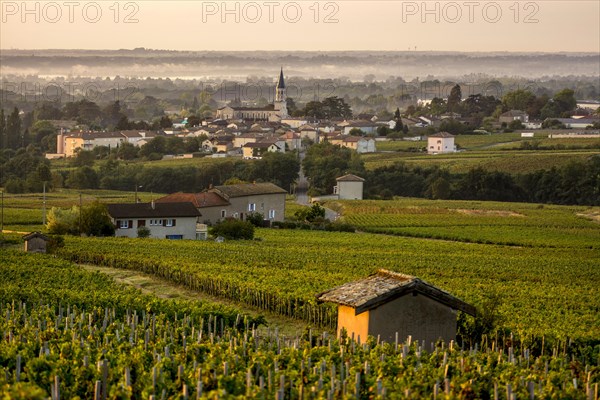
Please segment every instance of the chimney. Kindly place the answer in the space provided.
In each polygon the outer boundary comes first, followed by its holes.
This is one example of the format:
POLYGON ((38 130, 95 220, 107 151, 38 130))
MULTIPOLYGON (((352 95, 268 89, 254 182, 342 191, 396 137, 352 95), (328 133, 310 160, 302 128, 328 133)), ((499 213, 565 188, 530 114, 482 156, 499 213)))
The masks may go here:
POLYGON ((151 202, 151 207, 154 211, 155 207, 155 202, 153 199, 151 202))

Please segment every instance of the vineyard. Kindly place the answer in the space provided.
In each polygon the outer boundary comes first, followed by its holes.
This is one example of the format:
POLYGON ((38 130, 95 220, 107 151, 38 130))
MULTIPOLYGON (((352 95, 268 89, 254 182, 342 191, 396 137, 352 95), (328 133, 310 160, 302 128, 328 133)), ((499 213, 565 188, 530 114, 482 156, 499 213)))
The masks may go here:
POLYGON ((600 278, 598 249, 583 245, 569 247, 508 246, 493 244, 479 244, 379 235, 266 229, 257 231, 259 240, 221 243, 209 242, 145 240, 114 238, 97 239, 67 238, 61 256, 72 261, 141 271, 184 285, 190 288, 325 327, 334 327, 336 322, 335 307, 315 303, 315 295, 322 291, 365 276, 379 268, 383 268, 418 276, 477 306, 482 306, 491 297, 496 299, 501 326, 525 336, 529 335, 562 338, 600 338, 600 301, 596 293, 600 278))
POLYGON ((468 346, 412 342, 410 338, 385 344, 373 338, 362 344, 345 337, 338 339, 311 329, 296 337, 282 337, 277 332, 257 333, 255 322, 228 310, 186 302, 159 301, 116 285, 101 274, 87 272, 72 264, 49 256, 31 256, 8 250, 1 253, 0 331, 0 390, 4 399, 100 399, 289 398, 390 398, 491 399, 548 398, 597 399, 600 374, 596 363, 589 363, 565 340, 535 348, 515 345, 509 336, 484 337, 481 342, 468 346))
POLYGON ((539 247, 577 248, 600 249, 600 225, 595 219, 600 209, 585 207, 572 207, 530 204, 462 201, 438 201, 410 199, 390 201, 331 202, 326 205, 341 213, 345 221, 364 231, 378 233, 468 242, 518 246, 539 247))
POLYGON ((474 168, 481 167, 490 171, 499 171, 514 174, 520 174, 533 172, 554 167, 562 167, 574 161, 584 161, 597 154, 598 150, 578 150, 512 151, 499 150, 493 151, 477 150, 450 154, 441 154, 433 156, 421 153, 399 152, 375 153, 362 155, 366 169, 371 170, 392 165, 397 162, 402 162, 412 167, 420 167, 425 168, 435 166, 446 169, 451 173, 465 173, 474 168))

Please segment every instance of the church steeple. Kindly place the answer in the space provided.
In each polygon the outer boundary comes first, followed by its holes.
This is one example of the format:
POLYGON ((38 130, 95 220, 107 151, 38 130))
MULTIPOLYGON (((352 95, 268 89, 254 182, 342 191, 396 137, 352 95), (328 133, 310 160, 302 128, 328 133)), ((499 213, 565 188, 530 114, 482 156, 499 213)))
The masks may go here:
POLYGON ((275 102, 285 102, 286 100, 286 88, 284 78, 283 70, 281 67, 280 75, 276 86, 275 93, 275 102))
POLYGON ((283 71, 282 66, 281 69, 280 74, 277 85, 277 89, 285 89, 285 85, 283 71))
POLYGON ((276 85, 275 89, 275 93, 274 106, 275 110, 279 112, 279 117, 283 118, 288 116, 287 115, 286 90, 284 78, 283 70, 281 67, 279 78, 276 85))

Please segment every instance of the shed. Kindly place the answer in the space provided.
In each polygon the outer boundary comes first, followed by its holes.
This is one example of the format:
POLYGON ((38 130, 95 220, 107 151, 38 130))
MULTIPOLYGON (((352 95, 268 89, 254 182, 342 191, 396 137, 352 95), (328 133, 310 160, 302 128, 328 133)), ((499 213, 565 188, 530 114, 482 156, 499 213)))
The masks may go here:
POLYGON ((380 339, 390 342, 395 340, 397 332, 399 340, 404 340, 410 335, 413 339, 430 343, 441 339, 447 342, 456 338, 456 324, 457 310, 472 315, 476 314, 475 308, 450 294, 416 277, 381 269, 376 273, 358 281, 351 282, 318 294, 317 299, 321 302, 330 302, 338 304, 338 336, 344 328, 349 335, 366 340, 367 336, 380 336, 380 339))
POLYGON ((25 244, 24 250, 27 252, 46 253, 47 249, 47 244, 49 240, 49 237, 41 233, 36 231, 28 234, 23 237, 25 244))

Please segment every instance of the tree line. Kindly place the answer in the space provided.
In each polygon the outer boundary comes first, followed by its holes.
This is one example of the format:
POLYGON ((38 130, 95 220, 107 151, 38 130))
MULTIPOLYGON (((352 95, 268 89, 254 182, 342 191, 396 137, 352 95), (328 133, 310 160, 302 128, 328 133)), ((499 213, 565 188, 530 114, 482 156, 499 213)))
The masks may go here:
POLYGON ((139 163, 131 163, 111 158, 81 165, 76 168, 50 170, 50 163, 33 146, 19 150, 6 160, 0 152, 0 183, 8 193, 41 192, 44 182, 47 190, 62 188, 83 189, 99 189, 131 191, 141 186, 145 192, 171 193, 179 191, 190 192, 197 192, 214 185, 221 185, 227 182, 271 182, 287 190, 297 180, 300 162, 296 153, 266 153, 262 159, 249 161, 237 160, 220 160, 198 166, 165 167, 149 166, 139 163))
POLYGON ((473 168, 466 173, 452 173, 445 169, 435 166, 431 167, 411 166, 401 162, 367 171, 360 157, 353 151, 326 142, 310 147, 303 162, 303 171, 310 183, 309 195, 318 196, 332 193, 338 177, 351 173, 365 178, 365 197, 375 199, 390 199, 396 196, 438 199, 472 200, 561 204, 568 205, 600 205, 600 155, 593 156, 584 161, 574 161, 564 166, 516 175, 497 171, 489 171, 480 167, 473 168))

